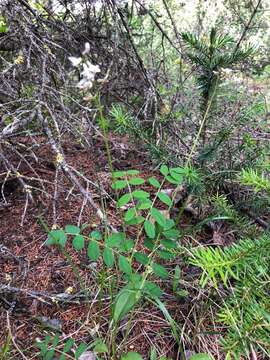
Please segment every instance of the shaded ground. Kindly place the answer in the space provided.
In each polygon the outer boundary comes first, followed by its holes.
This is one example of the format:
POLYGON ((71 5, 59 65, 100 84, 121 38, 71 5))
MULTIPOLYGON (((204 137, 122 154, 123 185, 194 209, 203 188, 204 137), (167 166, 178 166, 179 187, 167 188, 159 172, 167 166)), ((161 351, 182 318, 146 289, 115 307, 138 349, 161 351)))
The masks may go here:
MULTIPOLYGON (((19 183, 15 176, 6 177, 5 168, 1 169, 2 195, 0 210, 0 265, 2 270, 0 276, 0 302, 1 306, 0 323, 0 346, 7 342, 8 334, 12 336, 13 343, 7 359, 39 359, 35 344, 36 338, 43 338, 46 333, 53 334, 48 325, 58 328, 62 333, 61 342, 71 336, 77 343, 83 342, 90 343, 96 337, 106 337, 108 333, 108 323, 110 316, 110 304, 106 293, 99 293, 95 276, 98 264, 92 264, 84 251, 75 254, 70 245, 68 248, 80 270, 80 274, 91 294, 91 301, 80 300, 81 293, 78 281, 65 257, 56 248, 44 246, 47 235, 42 223, 47 223, 50 228, 54 224, 54 216, 58 226, 63 227, 68 224, 86 224, 85 231, 87 232, 100 227, 100 222, 92 208, 83 202, 82 196, 69 184, 64 176, 60 174, 56 200, 51 196, 55 191, 55 169, 54 160, 47 145, 43 144, 44 138, 35 139, 39 145, 39 161, 35 162, 31 159, 31 166, 22 165, 13 153, 9 154, 19 173, 24 175, 29 184, 40 189, 42 182, 43 189, 34 191, 35 204, 29 203, 26 208, 25 196, 19 183)), ((153 305, 147 303, 140 307, 133 318, 124 349, 136 351, 147 357, 150 347, 155 346, 160 355, 170 356, 174 359, 180 359, 179 349, 171 333, 171 328, 161 312, 153 305)), ((198 274, 192 272, 187 275, 183 289, 187 292, 177 300, 171 294, 171 284, 163 286, 167 307, 181 324, 187 339, 187 349, 204 342, 212 345, 214 350, 219 336, 205 333, 205 327, 212 322, 207 313, 197 307, 195 300, 204 296, 198 286, 198 274), (191 308, 196 315, 205 319, 201 327, 195 328, 192 319, 191 308)), ((110 177, 103 142, 97 139, 92 150, 85 150, 78 144, 66 141, 64 148, 68 163, 81 172, 90 180, 99 185, 106 192, 110 192, 110 177)), ((151 165, 144 152, 131 144, 127 139, 111 137, 110 142, 114 169, 139 169, 144 177, 152 175, 151 165)), ((103 199, 111 222, 116 228, 120 225, 120 220, 115 208, 114 200, 103 195, 103 199)), ((127 324, 123 320, 119 333, 119 345, 125 336, 127 324)), ((95 200, 100 201, 100 191, 94 187, 90 189, 95 200)), ((205 233, 202 237, 202 242, 212 238, 212 234, 205 233)), ((21 138, 22 144, 29 140, 21 138)), ((110 285, 105 284, 105 290, 110 285)), ((184 222, 189 222, 187 217, 184 222)))

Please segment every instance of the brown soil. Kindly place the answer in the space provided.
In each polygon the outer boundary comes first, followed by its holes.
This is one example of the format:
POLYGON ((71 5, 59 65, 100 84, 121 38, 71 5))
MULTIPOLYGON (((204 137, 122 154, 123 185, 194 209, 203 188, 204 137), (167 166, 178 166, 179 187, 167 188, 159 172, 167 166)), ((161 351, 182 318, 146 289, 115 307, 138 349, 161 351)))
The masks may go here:
MULTIPOLYGON (((77 297, 66 302, 54 300, 52 294, 65 294, 68 288, 74 294, 78 294, 80 290, 79 283, 68 261, 57 248, 45 246, 47 235, 42 222, 51 227, 54 223, 52 194, 56 191, 54 186, 56 169, 51 151, 43 138, 36 138, 35 141, 39 147, 37 152, 39 161, 35 162, 29 155, 29 166, 22 162, 11 152, 9 158, 28 184, 34 187, 34 203, 26 204, 26 197, 18 180, 14 174, 7 178, 5 167, 0 168, 0 184, 4 183, 2 197, 0 204, 0 265, 2 270, 0 276, 0 286, 6 285, 15 288, 13 292, 0 289, 0 304, 1 308, 0 321, 0 346, 5 345, 9 335, 13 337, 8 359, 23 359, 22 351, 26 359, 40 359, 35 343, 37 338, 43 339, 46 334, 55 333, 47 327, 49 319, 54 319, 61 327, 62 341, 70 336, 78 343, 83 342, 88 343, 93 341, 93 329, 99 327, 98 333, 94 335, 100 337, 108 335, 108 328, 110 313, 110 306, 107 295, 103 294, 99 300, 97 287, 91 263, 87 257, 85 251, 74 252, 70 243, 67 247, 79 269, 82 278, 93 297, 94 301, 80 302, 77 297), (44 316, 46 327, 40 320, 44 316)), ((153 305, 147 303, 139 309, 134 318, 125 346, 125 351, 137 351, 146 356, 153 344, 164 355, 179 358, 177 346, 171 332, 170 326, 164 318, 163 314, 153 305)), ((94 183, 101 185, 104 190, 111 193, 111 182, 103 141, 96 140, 92 150, 85 150, 79 145, 67 139, 63 146, 67 162, 82 173, 94 183)), ((77 224, 80 217, 80 224, 86 224, 85 231, 86 233, 101 226, 94 210, 86 204, 82 209, 83 197, 70 184, 63 175, 59 173, 59 179, 56 206, 56 224, 61 228, 68 224, 77 224)), ((152 176, 151 165, 144 152, 131 144, 127 138, 118 138, 111 136, 110 141, 114 168, 118 170, 125 169, 139 169, 144 178, 152 176), (118 148, 113 144, 123 144, 118 148)), ((183 322, 183 314, 189 312, 191 298, 186 297, 184 302, 177 302, 169 293, 169 286, 166 303, 168 310, 172 310, 175 319, 183 322)), ((105 198, 106 211, 113 226, 117 228, 121 223, 113 200, 105 198)), ((99 203, 100 193, 94 186, 90 190, 95 200, 99 203)), ((119 343, 125 334, 126 324, 122 323, 119 335, 119 343)), ((30 139, 20 138, 22 144, 27 143, 30 139)), ((194 287, 191 291, 197 291, 194 287)))

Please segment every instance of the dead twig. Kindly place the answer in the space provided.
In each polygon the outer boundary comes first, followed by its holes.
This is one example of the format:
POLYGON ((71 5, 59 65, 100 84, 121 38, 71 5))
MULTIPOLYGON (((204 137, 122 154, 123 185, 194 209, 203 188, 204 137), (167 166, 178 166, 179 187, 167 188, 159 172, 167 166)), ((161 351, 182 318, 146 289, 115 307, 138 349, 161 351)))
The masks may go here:
POLYGON ((53 151, 56 156, 56 161, 57 165, 69 179, 73 185, 77 187, 83 196, 87 199, 90 204, 96 211, 97 215, 103 223, 110 227, 112 231, 116 232, 116 229, 109 223, 107 218, 100 208, 95 202, 92 196, 89 191, 85 190, 72 170, 67 163, 63 152, 60 144, 57 144, 56 141, 48 124, 48 122, 42 115, 40 109, 38 112, 38 116, 40 123, 44 128, 44 130, 47 135, 49 143, 53 151))
POLYGON ((14 346, 19 353, 21 355, 22 359, 27 360, 29 359, 23 354, 23 353, 20 349, 16 342, 14 337, 12 333, 10 321, 9 311, 6 311, 7 326, 9 334, 10 337, 14 346))

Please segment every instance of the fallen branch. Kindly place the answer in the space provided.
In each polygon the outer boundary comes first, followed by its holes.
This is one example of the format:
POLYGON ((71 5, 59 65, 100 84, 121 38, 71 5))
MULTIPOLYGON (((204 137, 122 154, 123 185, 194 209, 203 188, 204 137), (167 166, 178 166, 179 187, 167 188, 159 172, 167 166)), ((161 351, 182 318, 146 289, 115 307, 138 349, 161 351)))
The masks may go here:
POLYGON ((100 208, 95 202, 90 192, 85 189, 81 184, 76 176, 73 171, 67 163, 60 144, 57 144, 56 141, 48 124, 48 120, 43 117, 40 108, 38 111, 38 116, 40 123, 43 127, 46 134, 48 138, 49 143, 53 151, 56 156, 56 164, 63 172, 71 182, 71 183, 77 187, 82 195, 87 199, 90 204, 96 211, 97 215, 103 223, 109 227, 112 231, 117 232, 117 230, 109 223, 107 218, 100 208))
MULTIPOLYGON (((89 301, 89 296, 86 296, 85 291, 84 293, 78 292, 80 293, 70 294, 63 292, 65 293, 56 293, 58 294, 53 293, 51 294, 47 292, 43 291, 38 291, 26 289, 15 287, 13 287, 9 285, 0 284, 0 294, 21 293, 28 296, 35 298, 38 300, 43 301, 43 299, 42 298, 51 300, 53 303, 62 302, 73 303, 77 304, 79 303, 79 299, 84 299, 88 301, 89 301)), ((104 301, 110 298, 109 296, 102 299, 96 299, 96 296, 92 295, 94 296, 90 296, 91 300, 92 301, 96 302, 97 301, 104 300, 104 301)))
POLYGON ((17 350, 21 356, 22 358, 23 359, 28 360, 28 359, 23 353, 18 346, 12 333, 11 328, 9 313, 9 311, 7 311, 6 314, 7 322, 7 326, 9 334, 10 337, 14 346, 17 350))

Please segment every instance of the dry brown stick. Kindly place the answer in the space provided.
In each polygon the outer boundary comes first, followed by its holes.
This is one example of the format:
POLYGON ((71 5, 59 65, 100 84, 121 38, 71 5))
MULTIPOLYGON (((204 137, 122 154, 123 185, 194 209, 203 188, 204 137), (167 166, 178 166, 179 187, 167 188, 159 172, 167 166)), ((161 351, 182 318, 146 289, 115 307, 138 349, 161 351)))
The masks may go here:
POLYGON ((249 31, 251 23, 252 23, 253 19, 257 12, 261 3, 262 3, 262 0, 258 0, 258 2, 253 11, 248 22, 243 31, 238 41, 234 50, 234 54, 237 51, 240 46, 240 45, 244 39, 247 32, 249 31))
MULTIPOLYGON (((82 216, 84 209, 87 203, 87 199, 85 197, 82 203, 78 218, 77 222, 77 226, 80 227, 82 216)), ((89 186, 87 182, 87 186, 86 191, 89 191, 89 186)))
MULTIPOLYGON (((82 298, 86 298, 88 302, 90 298, 83 293, 76 293, 72 294, 64 293, 53 293, 51 294, 47 292, 43 291, 39 291, 14 287, 4 284, 0 284, 0 294, 11 293, 21 293, 34 298, 41 301, 45 301, 42 298, 48 299, 54 302, 57 301, 61 301, 71 303, 78 303, 78 299, 82 298)), ((97 299, 96 294, 90 295, 91 301, 95 302, 100 300, 101 299, 97 299)), ((103 298, 104 301, 110 298, 109 296, 103 298)))
POLYGON ((35 109, 31 111, 29 116, 23 119, 17 119, 15 118, 13 122, 5 127, 3 129, 0 135, 0 141, 9 136, 14 134, 15 132, 15 131, 19 130, 24 127, 28 124, 35 118, 36 114, 36 109, 35 109))
MULTIPOLYGON (((35 174, 36 178, 27 178, 30 180, 36 180, 39 182, 40 182, 42 189, 45 190, 44 184, 42 183, 47 181, 42 180, 34 168, 30 163, 25 156, 18 151, 14 145, 9 142, 5 142, 6 145, 11 148, 13 152, 17 154, 20 159, 28 166, 31 171, 35 174)), ((19 175, 26 179, 27 177, 21 174, 19 175)), ((16 174, 15 175, 16 177, 16 174)))
POLYGON ((48 293, 44 291, 38 291, 14 287, 7 285, 0 284, 0 294, 3 293, 22 293, 26 295, 34 298, 41 301, 45 301, 42 298, 48 299, 54 302, 56 301, 60 301, 72 303, 78 303, 78 301, 76 300, 71 300, 81 296, 80 295, 74 294, 71 295, 66 293, 52 294, 48 293))
POLYGON ((11 330, 11 326, 10 322, 9 311, 6 311, 7 325, 8 330, 9 334, 10 337, 14 346, 21 356, 23 358, 21 359, 28 360, 28 359, 22 352, 18 346, 15 340, 11 330))
POLYGON ((92 196, 89 191, 85 190, 72 170, 67 163, 63 152, 60 144, 57 144, 55 140, 51 130, 46 119, 42 115, 40 108, 38 111, 38 117, 41 124, 44 128, 46 134, 48 138, 49 143, 52 149, 56 156, 56 161, 57 165, 69 179, 73 185, 77 187, 83 196, 87 199, 90 204, 96 211, 97 215, 101 221, 111 228, 111 230, 116 232, 116 230, 108 221, 106 216, 95 202, 92 196))
POLYGON ((258 217, 251 211, 245 208, 243 208, 243 210, 250 218, 254 220, 254 222, 258 224, 260 226, 265 229, 269 229, 270 227, 269 223, 268 223, 259 217, 258 217))
MULTIPOLYGON (((32 196, 31 187, 25 183, 23 179, 18 173, 15 168, 4 155, 2 150, 1 152, 0 150, 0 156, 2 159, 2 160, 6 167, 7 171, 11 171, 10 170, 15 174, 17 174, 18 181, 20 182, 27 196, 28 199, 28 196, 33 203, 34 201, 34 200, 32 196)), ((1 146, 0 149, 1 151, 1 146)))
POLYGON ((5 174, 4 172, 5 176, 4 181, 2 183, 1 188, 1 192, 2 198, 4 202, 5 205, 9 204, 8 203, 5 196, 4 192, 4 188, 7 181, 11 173, 10 169, 9 171, 8 169, 5 174))
POLYGON ((76 174, 76 175, 84 180, 87 184, 87 185, 91 185, 96 188, 100 193, 100 194, 105 196, 111 200, 109 201, 115 202, 115 201, 110 194, 106 192, 104 188, 99 184, 97 184, 93 182, 87 178, 81 173, 71 166, 68 167, 76 174))
POLYGON ((141 7, 143 9, 147 12, 161 33, 163 37, 164 36, 170 44, 177 52, 181 54, 181 52, 175 45, 168 35, 164 30, 161 25, 157 20, 156 18, 151 11, 147 9, 141 1, 137 0, 136 1, 141 7))
POLYGON ((23 256, 17 256, 10 250, 5 246, 2 244, 0 244, 0 257, 3 253, 3 256, 12 258, 19 262, 19 263, 26 260, 23 259, 23 256))
POLYGON ((178 30, 177 29, 176 23, 175 22, 171 13, 168 5, 166 0, 162 0, 167 13, 170 19, 171 23, 173 27, 174 32, 180 48, 182 51, 182 46, 181 41, 178 30))
POLYGON ((55 172, 54 187, 53 204, 53 225, 55 226, 57 222, 57 208, 58 190, 58 181, 59 171, 59 167, 57 167, 55 172))
POLYGON ((23 226, 27 210, 29 202, 29 198, 31 195, 31 193, 27 192, 26 195, 26 197, 24 209, 22 216, 20 225, 23 226))

